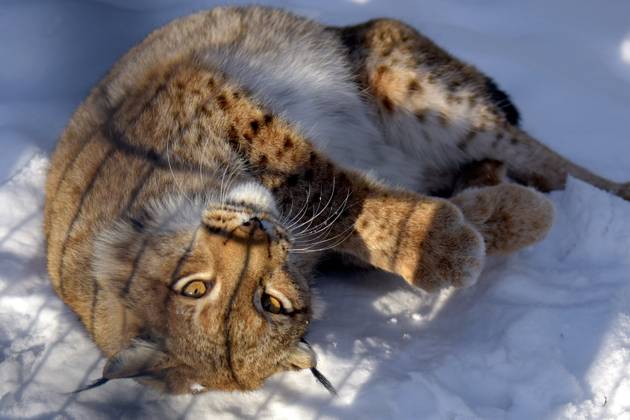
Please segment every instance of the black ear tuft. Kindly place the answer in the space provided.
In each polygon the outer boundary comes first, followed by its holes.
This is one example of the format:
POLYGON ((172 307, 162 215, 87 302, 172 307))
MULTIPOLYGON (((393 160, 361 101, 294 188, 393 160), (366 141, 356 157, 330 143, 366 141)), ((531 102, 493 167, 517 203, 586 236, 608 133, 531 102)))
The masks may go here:
POLYGON ((110 380, 107 378, 101 377, 101 378, 84 387, 77 389, 71 393, 75 394, 95 388, 100 386, 108 382, 110 380))
POLYGON ((146 376, 153 376, 160 371, 161 365, 167 358, 165 353, 155 344, 146 340, 138 339, 132 341, 130 345, 120 351, 107 362, 103 370, 103 376, 99 379, 84 387, 78 389, 72 392, 74 394, 89 390, 103 385, 112 379, 131 378, 136 378, 146 376))
POLYGON ((310 369, 312 373, 319 383, 323 385, 328 391, 331 395, 336 396, 338 395, 337 391, 331 383, 317 368, 314 367, 310 369))

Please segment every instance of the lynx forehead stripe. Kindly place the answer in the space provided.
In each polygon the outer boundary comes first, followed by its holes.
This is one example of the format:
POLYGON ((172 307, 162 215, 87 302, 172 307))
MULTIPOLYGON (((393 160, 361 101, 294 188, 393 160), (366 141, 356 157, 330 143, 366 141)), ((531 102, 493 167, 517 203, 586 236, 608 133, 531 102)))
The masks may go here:
POLYGON ((230 375, 232 379, 237 386, 242 389, 242 385, 239 379, 234 367, 233 352, 231 334, 231 326, 230 324, 232 315, 234 310, 234 306, 239 290, 242 286, 245 274, 249 268, 249 264, 251 252, 251 248, 247 244, 244 260, 242 264, 242 268, 237 280, 236 284, 231 294, 227 304, 225 314, 223 320, 224 337, 226 349, 225 353, 230 375))
POLYGON ((83 206, 85 201, 92 191, 93 188, 103 169, 114 153, 114 149, 110 148, 109 149, 96 168, 86 187, 80 195, 78 204, 76 210, 67 230, 65 236, 61 249, 59 265, 59 275, 60 289, 62 296, 64 293, 64 276, 65 258, 70 237, 83 211, 83 206))

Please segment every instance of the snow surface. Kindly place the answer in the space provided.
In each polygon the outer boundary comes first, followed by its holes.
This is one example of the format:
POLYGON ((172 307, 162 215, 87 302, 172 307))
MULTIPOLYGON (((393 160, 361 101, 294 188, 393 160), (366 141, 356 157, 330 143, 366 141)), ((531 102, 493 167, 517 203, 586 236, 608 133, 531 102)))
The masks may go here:
MULTIPOLYGON (((58 1, 4 0, 0 6, 0 418, 267 418, 542 419, 630 419, 630 204, 574 180, 565 191, 551 194, 557 206, 557 222, 546 241, 509 258, 492 260, 476 287, 429 296, 411 288, 395 277, 376 273, 332 273, 320 279, 321 293, 329 305, 323 319, 313 323, 309 337, 320 357, 320 367, 341 393, 334 399, 304 371, 276 376, 261 391, 244 394, 212 393, 194 397, 169 397, 156 394, 131 381, 119 381, 76 395, 67 393, 98 377, 105 362, 68 309, 56 298, 47 280, 41 226, 44 181, 48 156, 72 111, 114 60, 152 29, 175 17, 219 3, 211 1, 143 0, 58 1)), ((574 0, 398 0, 309 1, 278 0, 271 3, 335 24, 346 24, 384 15, 406 19, 454 53, 478 65, 509 91, 523 112, 525 128, 564 154, 598 172, 618 180, 630 180, 630 2, 574 0)))

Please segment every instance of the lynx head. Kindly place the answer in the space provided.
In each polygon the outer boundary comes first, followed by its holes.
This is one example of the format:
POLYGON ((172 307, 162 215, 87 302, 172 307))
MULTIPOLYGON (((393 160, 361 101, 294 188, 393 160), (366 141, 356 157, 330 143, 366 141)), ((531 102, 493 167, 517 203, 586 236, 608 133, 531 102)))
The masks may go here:
MULTIPOLYGON (((98 239, 95 249, 94 267, 100 287, 110 291, 109 295, 120 300, 135 322, 119 335, 125 336, 105 367, 103 377, 107 379, 135 377, 168 393, 186 393, 210 390, 248 390, 260 387, 265 379, 279 371, 313 368, 316 363, 314 352, 302 341, 311 317, 311 302, 308 282, 295 266, 290 253, 291 241, 288 233, 278 221, 273 198, 264 187, 249 183, 235 187, 224 200, 207 200, 203 203, 181 199, 147 209, 143 216, 121 223, 98 239)), ((114 337, 99 337, 96 331, 96 342, 118 339, 114 337)))

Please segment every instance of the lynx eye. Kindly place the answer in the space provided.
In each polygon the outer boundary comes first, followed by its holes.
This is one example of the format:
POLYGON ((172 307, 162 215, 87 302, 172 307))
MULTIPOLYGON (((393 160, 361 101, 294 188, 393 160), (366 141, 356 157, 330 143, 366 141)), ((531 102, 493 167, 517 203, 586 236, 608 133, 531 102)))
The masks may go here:
POLYGON ((179 295, 189 298, 198 299, 207 295, 211 292, 215 294, 220 289, 214 272, 203 272, 197 272, 183 277, 179 279, 171 286, 171 290, 179 295))
POLYGON ((273 314, 278 314, 286 312, 284 307, 279 299, 267 293, 264 293, 261 298, 261 305, 264 310, 273 314))
POLYGON ((204 280, 195 279, 197 280, 192 280, 187 283, 181 290, 181 294, 187 297, 195 298, 199 298, 205 295, 209 289, 207 284, 204 280))

